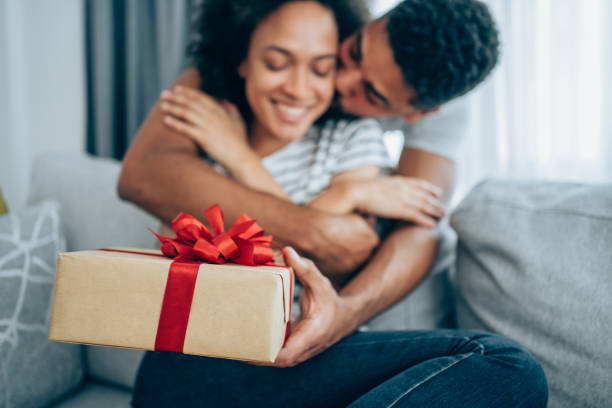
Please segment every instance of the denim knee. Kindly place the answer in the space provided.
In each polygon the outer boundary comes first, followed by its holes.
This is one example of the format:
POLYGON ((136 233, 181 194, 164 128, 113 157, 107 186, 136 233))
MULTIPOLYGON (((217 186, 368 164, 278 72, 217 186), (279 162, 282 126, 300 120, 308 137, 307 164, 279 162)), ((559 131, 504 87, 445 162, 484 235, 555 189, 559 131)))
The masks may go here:
POLYGON ((484 345, 485 349, 484 355, 490 360, 494 361, 498 367, 504 370, 505 375, 522 383, 523 397, 523 402, 522 406, 529 407, 546 407, 548 399, 548 386, 545 373, 541 366, 534 356, 519 344, 512 340, 499 335, 481 332, 474 332, 472 339, 484 345))

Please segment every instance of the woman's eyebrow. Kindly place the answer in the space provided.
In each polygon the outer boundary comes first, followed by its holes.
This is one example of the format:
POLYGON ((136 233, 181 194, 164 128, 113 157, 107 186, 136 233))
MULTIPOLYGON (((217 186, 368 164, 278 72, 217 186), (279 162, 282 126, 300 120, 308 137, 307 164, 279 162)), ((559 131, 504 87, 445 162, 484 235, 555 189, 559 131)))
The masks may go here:
MULTIPOLYGON (((264 52, 269 51, 273 51, 281 53, 288 56, 293 56, 293 53, 288 50, 278 46, 274 45, 271 45, 263 48, 264 52)), ((331 53, 327 54, 319 55, 313 59, 318 60, 332 58, 334 59, 338 57, 336 53, 331 53)))
POLYGON ((286 55, 291 56, 292 54, 291 52, 281 47, 273 45, 269 45, 271 46, 267 46, 262 50, 267 51, 274 51, 279 52, 286 55))

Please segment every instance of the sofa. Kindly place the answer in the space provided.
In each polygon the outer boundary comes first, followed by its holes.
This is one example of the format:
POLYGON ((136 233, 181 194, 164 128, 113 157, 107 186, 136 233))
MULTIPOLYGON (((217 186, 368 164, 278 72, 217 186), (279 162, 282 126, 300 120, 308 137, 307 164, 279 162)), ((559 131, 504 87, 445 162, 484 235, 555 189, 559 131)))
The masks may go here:
MULTIPOLYGON (((544 366, 549 382, 551 407, 612 406, 612 265, 612 186, 592 186, 564 183, 491 181, 478 185, 453 212, 450 221, 458 236, 450 228, 440 227, 444 234, 435 264, 427 278, 404 300, 366 324, 368 330, 461 327, 498 332, 518 341, 530 350, 544 366)), ((59 252, 116 246, 151 248, 156 246, 156 239, 145 228, 158 226, 157 220, 138 208, 117 198, 116 183, 121 164, 113 160, 73 154, 45 154, 34 161, 28 205, 0 218, 0 408, 33 407, 129 407, 131 389, 144 351, 109 347, 52 342, 47 339, 55 258, 59 252)))

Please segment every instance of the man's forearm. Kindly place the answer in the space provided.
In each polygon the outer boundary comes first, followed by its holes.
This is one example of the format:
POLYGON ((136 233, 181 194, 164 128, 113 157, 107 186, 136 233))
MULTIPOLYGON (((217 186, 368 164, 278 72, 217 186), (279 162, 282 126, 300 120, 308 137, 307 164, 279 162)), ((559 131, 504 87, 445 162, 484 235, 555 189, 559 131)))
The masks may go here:
POLYGON ((219 204, 224 212, 226 221, 230 223, 244 212, 258 218, 260 224, 269 232, 281 240, 306 250, 312 245, 308 237, 315 235, 318 231, 311 231, 311 223, 303 222, 313 217, 309 210, 275 198, 270 195, 249 189, 217 172, 199 157, 184 151, 159 151, 152 150, 144 152, 131 152, 134 156, 125 158, 119 190, 122 197, 133 202, 167 223, 181 211, 186 211, 203 220, 205 209, 214 204, 219 204))
POLYGON ((414 226, 404 226, 395 230, 384 241, 374 256, 363 270, 350 281, 340 292, 341 297, 346 301, 346 305, 350 311, 347 324, 351 331, 355 329, 377 314, 387 309, 407 295, 411 291, 424 279, 435 258, 438 241, 438 235, 435 229, 430 229, 414 226))
MULTIPOLYGON (((424 278, 435 260, 439 237, 437 229, 430 229, 401 223, 384 241, 366 267, 343 288, 340 293, 348 309, 347 318, 347 325, 353 330, 377 314, 387 309, 400 300, 418 285, 424 278)), ((443 191, 443 201, 449 202, 454 186, 455 163, 447 158, 420 150, 407 148, 402 153, 398 170, 401 175, 422 178, 440 187, 443 191)))

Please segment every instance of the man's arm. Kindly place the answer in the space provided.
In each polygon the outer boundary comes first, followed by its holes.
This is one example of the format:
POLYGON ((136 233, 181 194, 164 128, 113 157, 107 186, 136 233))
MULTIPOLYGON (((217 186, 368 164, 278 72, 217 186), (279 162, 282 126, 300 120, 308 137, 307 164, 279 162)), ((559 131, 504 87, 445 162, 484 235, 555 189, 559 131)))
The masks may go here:
MULTIPOLYGON (((375 315, 385 310, 400 300, 419 284, 426 274, 435 259, 438 241, 438 235, 436 230, 409 224, 400 224, 384 241, 372 259, 363 270, 350 281, 339 294, 348 301, 353 314, 353 320, 351 326, 355 329, 375 315)), ((450 199, 454 185, 455 166, 453 161, 441 156, 421 150, 408 148, 402 152, 398 171, 401 175, 425 179, 443 190, 442 200, 447 204, 450 199)))
MULTIPOLYGON (((306 360, 323 351, 355 330, 372 317, 388 308, 414 289, 427 273, 436 255, 438 237, 435 230, 405 224, 398 227, 384 241, 374 256, 364 269, 351 280, 338 294, 329 283, 317 270, 315 264, 304 260, 300 261, 293 255, 287 260, 296 270, 296 275, 301 279, 306 280, 307 309, 302 311, 302 319, 292 328, 292 332, 274 365, 283 367, 292 366, 306 360)), ((455 165, 452 161, 444 157, 421 150, 404 148, 400 161, 399 172, 405 176, 422 178, 442 188, 444 198, 448 200, 453 190, 455 165)))
MULTIPOLYGON (((162 121, 162 113, 157 103, 148 116, 124 159, 118 186, 119 197, 133 202, 167 223, 181 211, 185 211, 203 219, 205 209, 216 202, 222 207, 227 219, 231 221, 244 212, 258 219, 265 230, 281 240, 295 246, 317 261, 323 270, 332 275, 349 273, 365 260, 377 243, 377 237, 366 222, 357 216, 336 216, 322 213, 313 209, 297 206, 268 194, 249 189, 218 173, 200 158, 197 145, 188 138, 170 130, 162 121)), ((198 88, 201 80, 196 68, 190 68, 183 73, 174 84, 198 88)))

